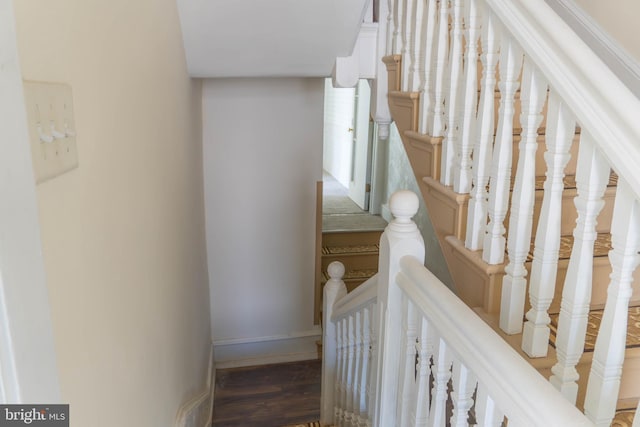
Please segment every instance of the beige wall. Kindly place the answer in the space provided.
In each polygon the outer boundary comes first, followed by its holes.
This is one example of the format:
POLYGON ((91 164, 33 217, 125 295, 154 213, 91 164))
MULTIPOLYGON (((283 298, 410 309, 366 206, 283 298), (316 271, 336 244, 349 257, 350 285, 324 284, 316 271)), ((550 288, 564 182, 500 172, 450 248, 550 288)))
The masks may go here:
POLYGON ((203 85, 203 113, 204 167, 209 269, 211 273, 211 300, 214 344, 217 366, 227 366, 269 363, 313 358, 317 355, 315 343, 321 333, 313 324, 313 300, 315 241, 316 182, 322 179, 322 141, 324 80, 320 78, 248 78, 244 79, 207 79, 203 85))
POLYGON ((79 427, 170 426, 182 401, 205 387, 210 334, 202 185, 200 87, 187 77, 175 0, 54 0, 15 0, 19 52, 24 79, 70 83, 73 91, 80 168, 37 187, 44 256, 63 401, 71 404, 71 426, 79 427))
POLYGON ((640 2, 637 0, 617 0, 613 1, 593 0, 575 0, 576 3, 584 9, 587 13, 593 17, 596 22, 625 48, 636 60, 640 61, 640 42, 638 38, 638 21, 640 18, 640 2))

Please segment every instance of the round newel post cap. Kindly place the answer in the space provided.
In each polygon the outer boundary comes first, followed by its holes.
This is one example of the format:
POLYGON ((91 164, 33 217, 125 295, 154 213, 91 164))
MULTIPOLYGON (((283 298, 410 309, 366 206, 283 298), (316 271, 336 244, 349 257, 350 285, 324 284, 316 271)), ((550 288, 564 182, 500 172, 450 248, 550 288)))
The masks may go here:
POLYGON ((401 190, 392 194, 389 201, 390 210, 396 221, 404 223, 406 222, 410 222, 412 217, 417 213, 419 206, 419 200, 417 196, 414 192, 407 190, 401 190))
POLYGON ((345 269, 344 265, 340 262, 338 261, 334 261, 329 264, 327 271, 331 279, 336 280, 341 280, 343 277, 345 273, 345 269))

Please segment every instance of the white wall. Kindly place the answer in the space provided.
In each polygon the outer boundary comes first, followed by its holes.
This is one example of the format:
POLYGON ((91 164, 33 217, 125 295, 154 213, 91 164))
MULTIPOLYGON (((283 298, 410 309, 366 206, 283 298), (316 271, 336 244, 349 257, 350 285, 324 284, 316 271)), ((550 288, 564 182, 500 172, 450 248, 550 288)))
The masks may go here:
POLYGON ((222 366, 260 363, 313 357, 319 332, 313 326, 313 303, 315 224, 315 184, 321 179, 322 165, 323 79, 288 78, 284 79, 219 79, 205 80, 203 90, 203 129, 208 262, 211 285, 211 302, 213 334, 217 365, 222 366))
POLYGON ((354 127, 354 114, 355 88, 333 88, 330 78, 326 78, 325 83, 323 159, 323 168, 340 182, 344 187, 349 188, 352 161, 353 133, 348 130, 354 127))
POLYGON ((22 0, 15 2, 19 54, 24 79, 69 83, 73 91, 80 168, 39 185, 37 191, 47 285, 49 293, 62 400, 71 404, 71 426, 113 427, 171 426, 181 404, 206 386, 210 336, 201 153, 200 86, 187 76, 175 0, 54 1, 22 0))
POLYGON ((636 61, 640 61, 640 42, 638 38, 638 22, 640 18, 640 2, 637 0, 618 0, 614 1, 590 0, 574 0, 581 7, 606 31, 621 44, 624 49, 634 57, 636 61))
MULTIPOLYGON (((419 197, 419 209, 414 219, 420 230, 425 244, 425 266, 447 286, 453 290, 453 282, 428 213, 423 199, 397 128, 395 122, 390 125, 390 135, 388 141, 382 141, 383 144, 388 143, 387 162, 386 169, 387 173, 386 194, 384 200, 388 203, 389 198, 395 191, 408 189, 416 193, 419 197)), ((387 206, 383 210, 383 215, 389 222, 392 218, 387 206)))

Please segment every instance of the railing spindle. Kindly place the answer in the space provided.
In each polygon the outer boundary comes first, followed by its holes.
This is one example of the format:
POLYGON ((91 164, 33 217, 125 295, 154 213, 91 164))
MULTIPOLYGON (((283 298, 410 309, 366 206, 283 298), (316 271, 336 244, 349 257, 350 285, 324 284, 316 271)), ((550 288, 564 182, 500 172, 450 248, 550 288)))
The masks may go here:
POLYGON ((402 25, 404 17, 403 14, 403 5, 407 0, 394 0, 393 17, 393 24, 392 51, 394 55, 399 55, 402 53, 403 43, 402 45, 403 30, 402 25))
POLYGON ((336 383, 335 400, 336 401, 335 408, 335 421, 338 426, 343 426, 345 402, 344 396, 345 384, 345 363, 346 359, 345 354, 346 350, 345 345, 345 341, 344 328, 345 320, 343 319, 337 323, 337 346, 338 354, 337 373, 338 375, 336 383))
POLYGON ((424 51, 423 47, 424 41, 423 39, 425 30, 423 21, 425 17, 425 0, 415 0, 413 3, 412 17, 413 16, 412 24, 411 53, 411 66, 409 78, 410 83, 409 90, 412 91, 416 91, 420 90, 424 71, 424 51))
POLYGON ((438 31, 437 40, 437 53, 435 66, 436 70, 434 93, 434 114, 431 119, 431 136, 439 137, 444 135, 445 125, 445 99, 446 85, 448 66, 449 42, 449 11, 450 9, 449 0, 440 0, 439 5, 438 31))
POLYGON ((460 128, 458 137, 460 138, 460 148, 457 152, 454 164, 454 175, 453 186, 455 192, 467 194, 471 191, 472 179, 472 160, 471 156, 476 135, 475 133, 476 117, 478 105, 478 43, 480 36, 480 19, 477 0, 465 0, 465 31, 464 36, 466 43, 463 60, 464 70, 464 91, 462 104, 462 116, 460 120, 460 128))
POLYGON ((460 133, 461 99, 461 87, 463 72, 463 52, 464 48, 463 41, 463 0, 453 0, 452 11, 452 27, 448 68, 449 70, 449 90, 446 107, 447 123, 445 134, 442 144, 441 173, 441 184, 448 186, 452 186, 454 181, 454 168, 456 160, 460 151, 460 142, 459 137, 460 133))
POLYGON ((362 327, 363 317, 362 309, 354 314, 355 322, 355 359, 352 404, 353 409, 352 420, 352 426, 356 427, 360 425, 361 419, 361 409, 360 405, 361 399, 362 370, 363 356, 363 340, 364 340, 362 327))
POLYGON ((453 388, 451 396, 453 407, 453 414, 451 418, 451 427, 466 427, 469 425, 468 420, 468 413, 473 405, 473 394, 476 387, 477 381, 472 372, 460 361, 454 359, 452 373, 453 388))
POLYGON ((370 419, 368 400, 369 395, 370 373, 371 351, 370 352, 371 340, 371 326, 370 315, 371 307, 365 307, 361 313, 361 328, 362 346, 361 361, 359 377, 359 381, 358 408, 359 412, 358 427, 365 427, 370 419))
POLYGON ((430 119, 434 113, 434 78, 433 67, 437 50, 436 41, 437 13, 437 0, 427 0, 425 31, 423 48, 424 50, 424 71, 422 76, 420 91, 420 103, 419 132, 423 134, 432 134, 430 123, 430 119))
POLYGON ((433 389, 431 397, 431 402, 429 426, 440 426, 444 427, 446 424, 446 405, 448 393, 448 383, 451 376, 451 368, 452 360, 451 355, 446 343, 442 337, 435 338, 435 347, 433 355, 433 364, 432 368, 433 384, 433 389))
POLYGON ((523 61, 523 56, 519 46, 512 36, 503 32, 501 41, 499 69, 500 73, 500 103, 498 119, 498 125, 493 149, 488 206, 489 220, 484 238, 483 251, 483 260, 490 264, 501 264, 504 260, 506 239, 504 222, 508 208, 510 189, 513 145, 513 137, 514 97, 519 85, 518 79, 523 61))
POLYGON ((394 11, 395 7, 395 3, 401 0, 388 0, 388 5, 386 37, 386 55, 392 55, 394 52, 394 45, 395 23, 395 15, 394 11))
POLYGON ((505 416, 496 406, 494 401, 489 395, 482 383, 478 383, 476 394, 475 410, 477 424, 478 426, 495 427, 501 427, 505 416))
POLYGON ((594 243, 596 238, 596 219, 604 204, 603 195, 609 178, 609 168, 606 161, 595 147, 595 143, 590 135, 583 129, 581 134, 576 175, 577 195, 574 201, 578 215, 573 233, 574 241, 563 289, 556 341, 557 363, 553 366, 550 381, 572 403, 576 402, 578 388, 577 381, 579 377, 575 367, 583 353, 592 288, 594 243))
POLYGON ((502 285, 502 292, 500 322, 500 328, 508 334, 520 333, 522 329, 527 286, 525 261, 530 250, 535 194, 535 178, 538 129, 543 119, 542 110, 547 91, 547 84, 543 77, 529 60, 525 57, 522 75, 521 103, 522 109, 520 120, 522 128, 514 187, 511 197, 511 209, 509 221, 509 233, 507 245, 509 258, 509 262, 505 268, 505 274, 502 285))
POLYGON ((410 413, 410 404, 413 400, 415 376, 415 344, 417 336, 417 327, 414 307, 403 294, 403 338, 402 347, 404 356, 401 360, 400 377, 399 389, 401 393, 397 415, 398 421, 396 425, 403 427, 412 426, 409 419, 410 413))
POLYGON ((402 48, 401 52, 402 58, 401 65, 402 69, 401 88, 402 92, 407 92, 411 90, 411 81, 410 73, 413 53, 412 44, 413 35, 412 33, 413 23, 413 3, 419 0, 398 0, 403 2, 402 38, 402 48))
POLYGON ((527 313, 523 334, 522 349, 531 357, 543 357, 547 355, 550 331, 548 326, 550 322, 548 311, 554 296, 561 234, 561 222, 557 220, 562 214, 562 199, 564 187, 564 170, 570 158, 569 152, 573 141, 575 122, 567 108, 554 91, 550 89, 547 113, 546 140, 547 151, 544 155, 547 167, 542 204, 536 233, 531 276, 529 282, 529 293, 531 308, 527 313))
POLYGON ((430 391, 429 387, 430 369, 430 359, 433 349, 429 339, 429 324, 426 318, 422 316, 419 327, 419 338, 415 345, 415 349, 418 355, 417 364, 417 371, 415 405, 413 409, 413 425, 416 427, 426 427, 429 419, 429 411, 430 391))
POLYGON ((355 412, 354 411, 354 393, 356 365, 355 353, 356 341, 355 335, 356 325, 356 313, 355 313, 347 317, 346 323, 347 331, 347 338, 348 342, 347 349, 347 367, 346 390, 346 411, 345 422, 347 426, 352 426, 353 424, 355 412))
POLYGON ((371 427, 377 408, 376 403, 377 395, 376 395, 378 356, 378 341, 377 334, 380 329, 380 324, 377 309, 377 305, 374 305, 369 313, 369 333, 370 337, 369 354, 369 361, 367 379, 368 377, 366 390, 367 396, 367 409, 368 417, 366 425, 371 427))
POLYGON ((612 250, 608 253, 612 269, 604 311, 596 342, 585 400, 585 414, 598 426, 610 426, 615 413, 626 347, 629 300, 633 292, 631 285, 634 272, 640 261, 640 205, 626 182, 620 177, 617 185, 613 216, 611 227, 612 250))
POLYGON ((487 218, 487 189, 492 152, 494 132, 494 103, 496 80, 496 67, 498 59, 498 34, 493 17, 487 5, 483 3, 482 53, 481 57, 483 66, 481 96, 476 127, 477 132, 473 154, 473 186, 469 203, 467 219, 467 229, 465 245, 468 249, 475 250, 482 249, 487 218))

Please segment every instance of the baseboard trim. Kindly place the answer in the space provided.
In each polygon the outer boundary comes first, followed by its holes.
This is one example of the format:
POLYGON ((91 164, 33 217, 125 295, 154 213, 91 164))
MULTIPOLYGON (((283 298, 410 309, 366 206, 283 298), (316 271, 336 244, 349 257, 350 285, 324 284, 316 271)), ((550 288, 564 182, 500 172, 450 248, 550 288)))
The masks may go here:
POLYGON ((254 366, 301 361, 308 360, 313 360, 318 358, 317 351, 312 351, 308 352, 304 352, 287 354, 276 354, 232 360, 217 362, 216 365, 216 369, 224 369, 241 367, 254 366))
POLYGON ((208 371, 206 384, 203 390, 185 402, 180 408, 176 417, 175 427, 211 427, 212 421, 212 414, 215 385, 215 379, 216 369, 214 357, 213 343, 210 349, 208 371))
POLYGON ((216 340, 212 343, 216 347, 244 344, 249 344, 276 341, 291 340, 310 337, 319 337, 323 334, 319 327, 305 331, 293 332, 289 334, 246 338, 216 340))

